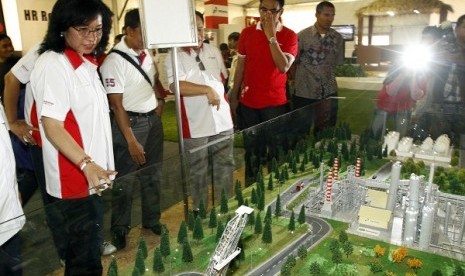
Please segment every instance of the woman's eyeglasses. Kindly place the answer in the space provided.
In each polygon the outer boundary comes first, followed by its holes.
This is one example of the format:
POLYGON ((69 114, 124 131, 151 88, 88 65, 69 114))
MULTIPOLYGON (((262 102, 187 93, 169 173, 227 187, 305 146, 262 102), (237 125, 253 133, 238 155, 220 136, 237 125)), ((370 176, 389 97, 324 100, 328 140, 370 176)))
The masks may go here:
POLYGON ((102 36, 103 30, 102 26, 94 29, 93 30, 87 27, 78 27, 72 26, 78 33, 81 37, 86 37, 91 34, 94 34, 99 37, 102 36))
POLYGON ((198 54, 195 58, 196 62, 198 62, 199 68, 201 71, 205 71, 205 67, 198 54))

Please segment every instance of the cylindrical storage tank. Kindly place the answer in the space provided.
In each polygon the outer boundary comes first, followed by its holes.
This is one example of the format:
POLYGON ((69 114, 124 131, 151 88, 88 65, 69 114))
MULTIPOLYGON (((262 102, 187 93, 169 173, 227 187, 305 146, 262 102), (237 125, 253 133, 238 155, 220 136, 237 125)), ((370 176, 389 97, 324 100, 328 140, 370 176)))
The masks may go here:
POLYGON ((411 207, 417 209, 419 208, 418 201, 419 199, 420 177, 414 174, 412 174, 410 178, 410 180, 409 185, 410 183, 409 192, 409 207, 411 207))
POLYGON ((418 210, 414 209, 413 209, 409 207, 406 212, 405 215, 405 219, 404 226, 405 224, 404 233, 404 241, 405 245, 410 246, 412 246, 416 236, 416 230, 417 222, 418 210))
POLYGON ((426 205, 425 205, 422 211, 421 228, 419 240, 419 247, 422 249, 427 249, 429 246, 431 239, 433 227, 434 219, 434 204, 428 204, 426 205))
POLYGON ((399 183, 401 168, 402 166, 399 160, 392 165, 391 174, 391 183, 389 188, 389 192, 387 205, 387 209, 391 211, 393 211, 394 210, 397 196, 398 183, 399 183))
POLYGON ((462 224, 459 236, 459 240, 458 244, 460 245, 462 243, 464 235, 465 229, 465 211, 464 211, 462 224))

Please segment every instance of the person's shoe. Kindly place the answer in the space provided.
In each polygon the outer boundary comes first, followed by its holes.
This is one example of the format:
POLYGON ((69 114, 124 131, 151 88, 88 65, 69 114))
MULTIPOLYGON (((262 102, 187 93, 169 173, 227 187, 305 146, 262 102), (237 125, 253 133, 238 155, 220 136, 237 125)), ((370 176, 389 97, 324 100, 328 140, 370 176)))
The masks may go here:
POLYGON ((124 249, 126 246, 126 236, 124 233, 120 232, 112 232, 112 242, 111 242, 114 246, 118 250, 124 249))
POLYGON ((100 248, 101 254, 102 256, 106 256, 111 254, 117 251, 117 249, 111 242, 107 241, 105 242, 104 242, 100 248))

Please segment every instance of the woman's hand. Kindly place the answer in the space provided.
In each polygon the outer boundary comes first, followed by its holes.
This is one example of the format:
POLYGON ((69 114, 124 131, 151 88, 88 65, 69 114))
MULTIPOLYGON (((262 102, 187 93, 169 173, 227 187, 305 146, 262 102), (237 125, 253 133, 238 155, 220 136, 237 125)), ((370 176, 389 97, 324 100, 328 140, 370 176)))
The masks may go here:
POLYGON ((94 190, 96 194, 101 195, 101 192, 112 185, 112 180, 116 177, 117 172, 109 170, 105 170, 93 161, 87 163, 87 165, 83 168, 83 172, 86 178, 89 185, 89 190, 94 190))

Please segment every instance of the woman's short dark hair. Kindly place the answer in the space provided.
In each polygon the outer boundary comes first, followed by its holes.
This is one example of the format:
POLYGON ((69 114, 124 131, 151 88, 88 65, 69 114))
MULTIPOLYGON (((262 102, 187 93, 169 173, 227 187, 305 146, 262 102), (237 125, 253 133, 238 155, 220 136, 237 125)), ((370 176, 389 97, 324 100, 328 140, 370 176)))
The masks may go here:
POLYGON ((100 14, 102 18, 102 35, 100 41, 95 49, 95 55, 99 56, 104 53, 109 41, 109 36, 112 25, 112 18, 113 14, 109 8, 100 0, 58 0, 53 7, 46 36, 39 50, 39 54, 41 54, 48 50, 51 50, 57 52, 63 52, 66 46, 63 35, 70 27, 87 24, 93 20, 100 14))

